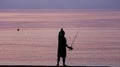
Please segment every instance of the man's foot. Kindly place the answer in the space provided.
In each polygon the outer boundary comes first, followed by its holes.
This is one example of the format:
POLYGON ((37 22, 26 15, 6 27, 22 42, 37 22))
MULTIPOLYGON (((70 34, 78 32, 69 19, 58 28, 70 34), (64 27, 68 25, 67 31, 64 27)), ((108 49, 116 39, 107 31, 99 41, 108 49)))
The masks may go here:
POLYGON ((67 67, 68 66, 64 64, 63 66, 67 67))
POLYGON ((59 66, 59 64, 55 65, 58 66, 59 66))

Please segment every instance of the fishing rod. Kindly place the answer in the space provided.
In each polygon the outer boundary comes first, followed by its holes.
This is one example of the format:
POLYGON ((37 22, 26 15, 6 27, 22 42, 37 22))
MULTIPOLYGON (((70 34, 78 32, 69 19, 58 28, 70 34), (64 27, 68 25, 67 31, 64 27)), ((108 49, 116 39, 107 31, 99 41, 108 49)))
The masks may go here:
POLYGON ((78 33, 79 32, 77 32, 72 42, 70 47, 72 47, 77 37, 78 33))
POLYGON ((71 44, 71 48, 74 43, 76 38, 77 38, 78 32, 77 32, 71 44))

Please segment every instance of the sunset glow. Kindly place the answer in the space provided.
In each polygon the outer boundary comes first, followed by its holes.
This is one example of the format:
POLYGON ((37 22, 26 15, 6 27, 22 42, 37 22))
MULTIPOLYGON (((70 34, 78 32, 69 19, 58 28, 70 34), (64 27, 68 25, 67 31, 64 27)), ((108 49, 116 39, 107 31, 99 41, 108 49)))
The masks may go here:
MULTIPOLYGON (((27 65, 34 66, 32 65, 45 66, 54 66, 58 65, 57 60, 59 61, 59 57, 63 58, 64 60, 66 54, 66 65, 70 66, 78 66, 82 67, 85 66, 90 67, 95 66, 102 67, 100 66, 115 67, 120 67, 120 0, 0 0, 0 66, 3 65, 27 65), (69 46, 67 50, 65 48, 66 43, 69 46), (63 48, 61 53, 59 52, 59 48, 61 51, 61 48, 63 48), (64 52, 64 57, 59 56, 59 54, 63 55, 64 52), (65 39, 64 36, 64 30, 65 32, 65 39), (59 35, 59 33, 61 29, 61 33, 59 35), (61 45, 65 47, 63 47, 60 47, 61 45), (71 49, 72 51, 68 50, 71 49)), ((62 59, 60 61, 60 66, 65 65, 65 64, 62 64, 62 59)))

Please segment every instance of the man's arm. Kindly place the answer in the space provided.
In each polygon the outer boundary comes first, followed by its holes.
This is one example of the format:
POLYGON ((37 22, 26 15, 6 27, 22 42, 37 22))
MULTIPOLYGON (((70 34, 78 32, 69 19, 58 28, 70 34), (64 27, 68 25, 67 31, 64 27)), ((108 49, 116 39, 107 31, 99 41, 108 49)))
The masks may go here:
POLYGON ((71 50, 72 50, 74 49, 66 44, 66 47, 70 49, 71 50))
POLYGON ((70 49, 71 50, 73 50, 73 48, 67 45, 67 39, 66 41, 66 47, 70 49))

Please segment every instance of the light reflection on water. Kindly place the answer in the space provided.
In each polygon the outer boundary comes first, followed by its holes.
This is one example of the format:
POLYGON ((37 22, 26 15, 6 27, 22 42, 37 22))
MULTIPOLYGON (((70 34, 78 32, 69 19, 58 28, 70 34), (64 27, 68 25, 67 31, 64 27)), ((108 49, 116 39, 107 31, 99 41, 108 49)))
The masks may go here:
MULTIPOLYGON (((34 29, 30 28, 21 29, 19 32, 14 29, 16 28, 14 28, 7 30, 8 29, 4 29, 4 31, 1 31, 0 38, 0 59, 1 64, 26 64, 39 64, 54 65, 56 64, 57 50, 57 35, 59 31, 59 28, 38 28, 34 29)), ((113 29, 112 28, 106 29, 100 28, 102 29, 94 28, 96 29, 90 28, 84 28, 84 27, 79 29, 77 28, 65 28, 66 33, 66 37, 68 41, 68 45, 70 45, 77 31, 79 31, 79 33, 73 46, 74 50, 72 51, 68 51, 67 59, 66 63, 70 65, 110 65, 119 65, 120 59, 120 48, 119 43, 120 43, 118 39, 120 39, 120 32, 118 28, 117 28, 113 31, 112 31, 113 29), (99 29, 99 33, 98 31, 99 29)))
POLYGON ((67 41, 69 46, 73 40, 76 33, 79 32, 78 36, 77 37, 73 46, 74 50, 72 51, 67 51, 67 59, 66 63, 69 65, 101 65, 99 66, 104 65, 115 67, 120 67, 120 63, 119 65, 120 59, 120 22, 119 24, 120 18, 120 11, 118 10, 104 11, 106 10, 96 11, 65 11, 61 10, 61 11, 34 11, 0 11, 0 64, 12 64, 33 65, 56 65, 57 53, 57 39, 58 33, 61 27, 65 29, 67 41), (20 27, 20 31, 15 30, 20 27))

